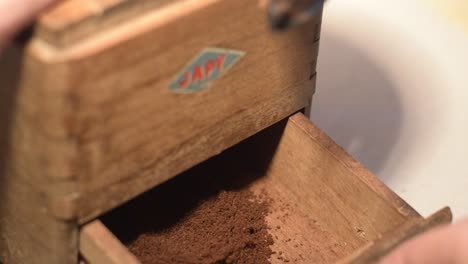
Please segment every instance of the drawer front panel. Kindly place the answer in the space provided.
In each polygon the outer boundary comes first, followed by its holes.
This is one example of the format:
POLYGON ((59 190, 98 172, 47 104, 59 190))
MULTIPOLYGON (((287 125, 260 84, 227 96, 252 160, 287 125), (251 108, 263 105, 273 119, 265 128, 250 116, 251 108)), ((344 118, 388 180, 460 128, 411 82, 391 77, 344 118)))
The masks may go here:
MULTIPOLYGON (((71 92, 76 112, 72 129, 78 139, 79 167, 79 181, 82 198, 79 218, 84 222, 102 213, 235 144, 296 111, 308 106, 314 91, 320 15, 306 25, 281 33, 271 31, 266 18, 266 12, 256 1, 246 0, 211 1, 188 0, 175 2, 147 14, 134 22, 136 31, 142 28, 146 30, 105 49, 93 53, 88 50, 87 56, 71 61, 69 65, 71 92)), ((130 23, 122 26, 126 30, 133 28, 130 23)), ((74 57, 81 53, 73 50, 74 57)))

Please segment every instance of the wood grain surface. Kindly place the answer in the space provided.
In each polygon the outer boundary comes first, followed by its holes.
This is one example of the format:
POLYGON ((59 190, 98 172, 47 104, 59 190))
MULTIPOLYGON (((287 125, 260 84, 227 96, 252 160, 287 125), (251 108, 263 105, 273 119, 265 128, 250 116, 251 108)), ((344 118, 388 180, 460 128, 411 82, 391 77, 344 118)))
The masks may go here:
MULTIPOLYGON (((144 21, 145 26, 137 27, 141 32, 130 39, 116 43, 106 42, 114 39, 103 36, 81 47, 70 47, 74 58, 64 64, 67 73, 65 81, 67 98, 71 99, 74 112, 67 126, 77 141, 79 158, 75 163, 81 196, 79 217, 81 224, 91 219, 235 144, 292 113, 308 106, 314 91, 315 79, 315 63, 318 52, 318 37, 315 25, 320 24, 321 16, 307 24, 283 34, 275 34, 269 30, 264 14, 257 4, 249 0, 207 2, 187 1, 182 6, 178 1, 137 19, 144 21), (178 72, 204 48, 213 46, 243 51, 247 54, 226 74, 212 84, 211 88, 191 94, 180 94, 172 92, 168 86, 178 72), (172 7, 179 4, 181 8, 172 7)), ((54 62, 62 54, 70 54, 68 50, 59 51, 51 49, 56 55, 40 57, 47 61, 51 56, 54 62)), ((35 42, 30 49, 35 52, 42 47, 42 52, 48 49, 35 42)), ((122 34, 128 32, 129 26, 122 25, 122 34)), ((55 134, 57 129, 49 126, 51 135, 55 134)), ((111 34, 119 35, 118 27, 111 34)))
POLYGON ((0 62, 0 77, 2 84, 0 91, 0 120, 1 124, 0 137, 0 258, 5 264, 16 263, 40 264, 47 263, 53 264, 76 263, 78 251, 78 229, 73 202, 77 196, 70 169, 70 159, 73 154, 73 144, 66 135, 65 130, 57 130, 54 138, 45 134, 44 126, 59 127, 68 114, 62 104, 65 104, 59 90, 54 90, 50 82, 56 83, 49 73, 54 71, 54 77, 60 78, 58 71, 45 67, 31 56, 26 56, 21 49, 10 48, 0 62), (61 111, 50 115, 46 113, 53 113, 57 106, 61 111))
POLYGON ((320 16, 306 25, 283 34, 274 34, 268 28, 264 12, 255 0, 211 0, 149 1, 65 1, 42 16, 30 41, 16 56, 17 67, 12 69, 19 82, 8 81, 2 89, 6 94, 2 99, 5 124, 2 154, 1 202, 0 207, 1 219, 0 258, 8 263, 78 263, 78 227, 185 170, 219 153, 296 111, 308 107, 315 87, 315 62, 317 58, 320 16), (206 47, 229 48, 247 53, 228 73, 214 82, 211 88, 194 94, 175 94, 168 89, 168 84, 184 66, 206 47))
POLYGON ((96 34, 101 32, 127 20, 136 17, 170 2, 179 1, 177 0, 82 0, 66 0, 60 2, 50 10, 46 12, 41 16, 36 24, 36 37, 48 42, 52 45, 61 48, 72 45, 84 39, 92 37, 96 34))
POLYGON ((426 219, 415 219, 408 221, 404 225, 394 230, 392 230, 384 234, 379 238, 369 243, 349 256, 337 263, 338 264, 373 264, 378 263, 378 261, 400 245, 406 241, 420 234, 438 226, 451 223, 452 219, 452 213, 450 208, 446 207, 435 213, 426 219))
MULTIPOLYGON (((278 144, 266 168, 266 176, 251 186, 258 193, 265 192, 273 198, 272 213, 267 219, 275 239, 274 252, 284 252, 281 256, 274 256, 271 263, 284 263, 284 258, 293 263, 333 263, 350 254, 369 242, 378 238, 381 234, 394 229, 411 219, 422 219, 415 213, 403 214, 391 196, 386 195, 391 190, 373 187, 374 182, 362 180, 374 175, 364 169, 330 138, 325 135, 302 114, 296 114, 290 118, 278 140, 278 144), (348 166, 351 161, 356 166, 348 166)), ((255 149, 263 149, 273 139, 266 137, 255 149)), ((410 207, 405 212, 412 211, 410 207)))

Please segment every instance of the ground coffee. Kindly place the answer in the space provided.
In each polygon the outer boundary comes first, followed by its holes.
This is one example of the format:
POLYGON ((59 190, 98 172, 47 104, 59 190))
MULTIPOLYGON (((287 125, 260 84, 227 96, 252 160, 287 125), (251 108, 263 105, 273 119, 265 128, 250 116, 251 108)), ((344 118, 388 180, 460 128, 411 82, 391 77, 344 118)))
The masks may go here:
POLYGON ((192 211, 178 220, 178 222, 164 229, 141 234, 128 244, 130 251, 134 254, 145 264, 178 264, 200 263, 201 264, 242 263, 257 264, 268 263, 272 252, 269 246, 273 244, 273 239, 268 232, 265 217, 268 212, 268 201, 260 201, 250 192, 246 190, 232 190, 230 191, 223 191, 218 194, 200 202, 192 211))

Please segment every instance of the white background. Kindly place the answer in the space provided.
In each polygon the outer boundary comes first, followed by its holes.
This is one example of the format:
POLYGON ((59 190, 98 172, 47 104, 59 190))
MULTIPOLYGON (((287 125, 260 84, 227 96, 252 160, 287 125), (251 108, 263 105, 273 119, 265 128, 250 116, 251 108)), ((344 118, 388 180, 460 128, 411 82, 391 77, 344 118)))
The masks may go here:
POLYGON ((417 0, 330 0, 325 9, 318 69, 318 84, 311 117, 313 121, 366 166, 425 217, 446 205, 451 206, 457 220, 468 215, 468 26, 468 22, 455 15, 468 10, 468 1, 452 0, 429 1, 417 0))

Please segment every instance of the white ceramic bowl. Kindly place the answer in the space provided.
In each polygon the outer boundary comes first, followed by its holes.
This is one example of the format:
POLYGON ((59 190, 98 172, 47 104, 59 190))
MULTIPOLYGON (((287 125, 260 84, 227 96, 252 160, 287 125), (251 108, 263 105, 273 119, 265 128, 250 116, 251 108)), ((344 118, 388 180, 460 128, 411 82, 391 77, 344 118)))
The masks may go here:
POLYGON ((330 0, 325 10, 319 59, 317 92, 314 102, 311 119, 346 149, 374 172, 395 191, 423 214, 427 215, 445 205, 451 205, 456 219, 468 215, 468 0, 441 0, 437 1, 407 0, 378 1, 374 0, 330 0))

